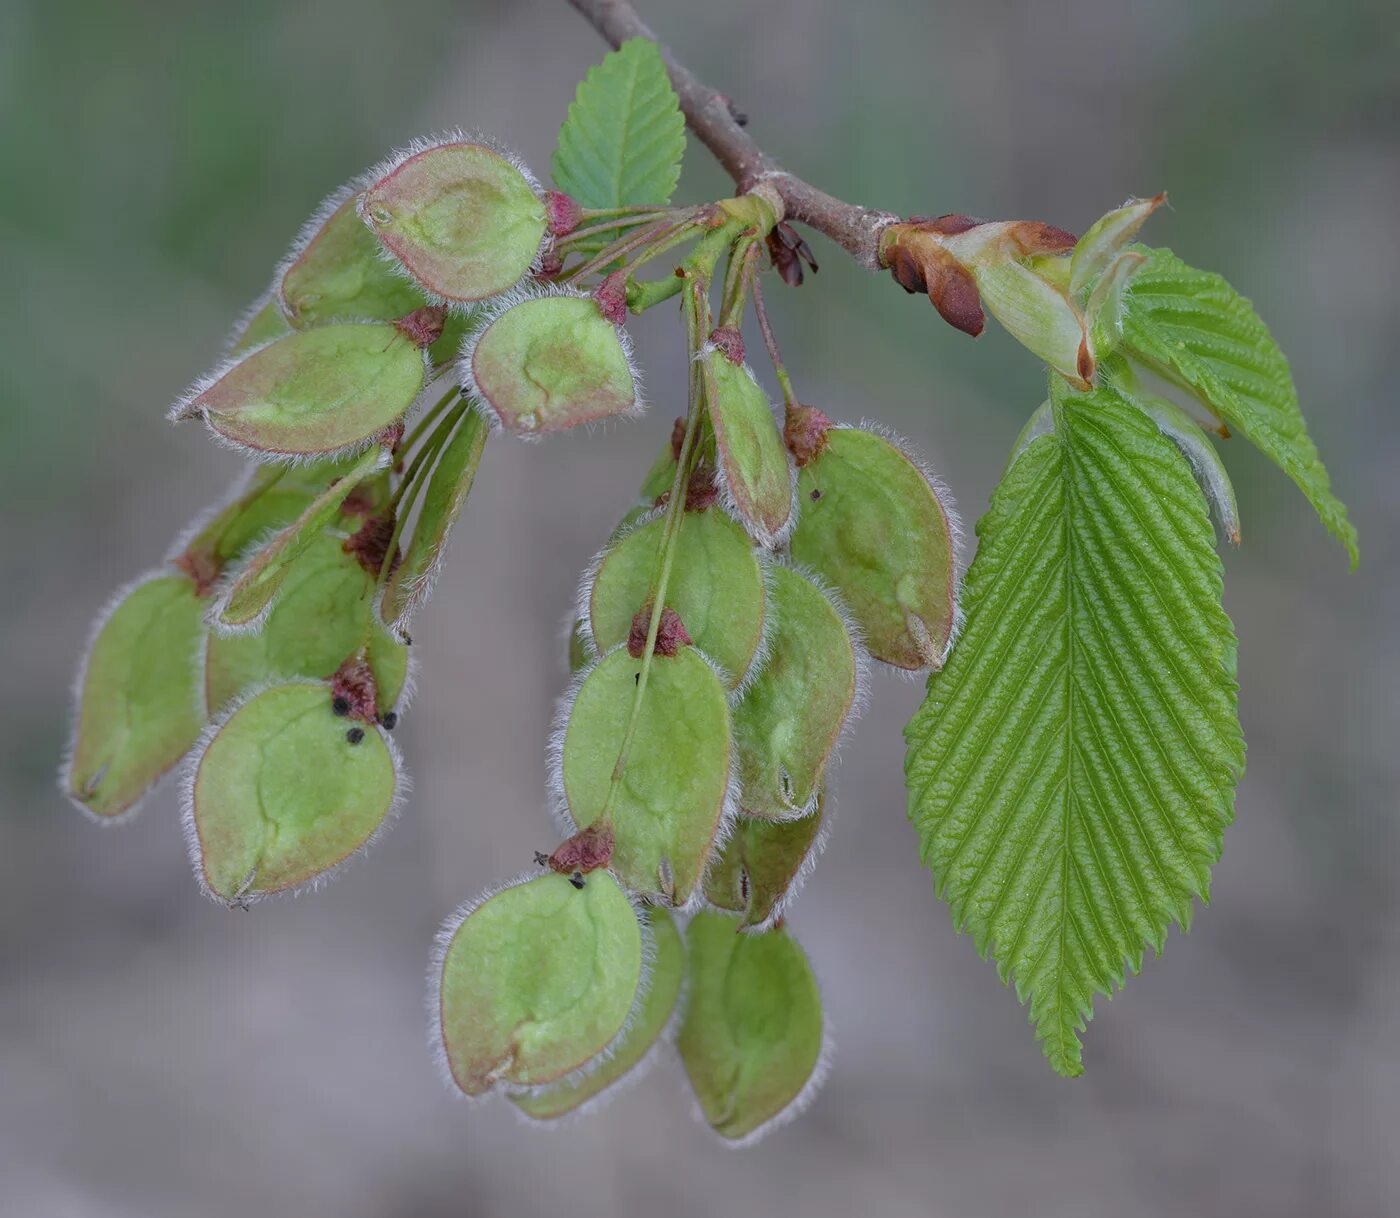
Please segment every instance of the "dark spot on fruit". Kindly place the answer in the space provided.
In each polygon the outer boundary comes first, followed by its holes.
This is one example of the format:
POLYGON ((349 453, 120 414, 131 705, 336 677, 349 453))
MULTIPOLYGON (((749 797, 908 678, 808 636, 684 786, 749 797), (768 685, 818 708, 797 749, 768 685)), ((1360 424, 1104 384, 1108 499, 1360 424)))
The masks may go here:
POLYGON ((343 717, 348 715, 350 710, 350 703, 347 697, 342 696, 338 696, 333 699, 332 706, 332 710, 335 715, 339 717, 343 717))
POLYGON ((398 720, 398 714, 394 711, 388 711, 381 716, 381 724, 385 730, 392 730, 397 726, 398 720))
POLYGON ((352 745, 357 745, 363 740, 365 734, 363 729, 357 726, 349 729, 346 733, 346 740, 352 745))
POLYGON ((814 503, 822 498, 822 490, 815 488, 810 493, 810 498, 814 503))

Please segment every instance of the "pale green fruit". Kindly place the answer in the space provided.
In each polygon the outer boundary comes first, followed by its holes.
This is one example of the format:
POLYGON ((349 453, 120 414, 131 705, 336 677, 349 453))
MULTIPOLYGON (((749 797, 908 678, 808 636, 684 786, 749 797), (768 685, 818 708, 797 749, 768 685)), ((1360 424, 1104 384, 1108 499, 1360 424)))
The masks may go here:
POLYGON ((546 210, 532 181, 506 156, 477 142, 453 141, 409 151, 368 187, 360 202, 360 215, 379 240, 430 294, 448 301, 479 301, 510 289, 528 272, 539 252, 546 228, 546 210))
POLYGON ((792 467, 766 395, 746 365, 732 362, 723 351, 712 347, 704 357, 713 392, 708 403, 716 448, 721 484, 732 511, 758 543, 771 548, 782 541, 794 519, 792 467))
POLYGON ((336 321, 389 321, 406 315, 428 303, 425 294, 384 259, 374 234, 368 230, 358 214, 358 192, 351 188, 336 193, 309 222, 280 275, 279 288, 282 307, 292 326, 301 329, 336 321))
MULTIPOLYGON (((694 644, 725 672, 729 688, 738 687, 752 668, 764 634, 766 595, 763 568, 743 530, 717 509, 683 513, 677 527, 675 555, 666 594, 666 605, 678 612, 694 644)), ((588 597, 591 630, 600 652, 627 640, 635 615, 649 603, 665 521, 660 516, 634 529, 604 553, 588 597)))
POLYGON ((625 332, 606 319, 590 296, 553 292, 525 297, 503 309, 468 339, 462 355, 463 388, 490 409, 505 430, 521 436, 540 435, 635 412, 640 408, 625 332))
MULTIPOLYGON (((692 647, 682 647, 674 657, 653 655, 637 728, 628 750, 628 761, 609 812, 616 839, 611 870, 633 891, 683 906, 696 890, 727 808, 732 749, 729 712, 725 689, 711 668, 692 647)), ((580 828, 593 823, 602 814, 633 707, 641 663, 622 646, 602 658, 586 675, 569 710, 560 755, 560 785, 573 820, 580 828)))
POLYGON ((821 843, 824 817, 824 796, 819 796, 817 810, 801 818, 776 821, 740 816, 718 857, 705 876, 705 900, 721 909, 742 914, 744 929, 767 926, 781 916, 815 857, 821 843))
POLYGON ((340 513, 343 502, 362 480, 370 476, 389 460, 383 450, 376 448, 359 455, 344 475, 327 485, 302 511, 298 517, 268 540, 249 560, 220 597, 212 612, 211 620, 216 629, 227 633, 256 629, 278 592, 292 564, 340 513))
POLYGON ((426 599, 439 569, 448 540, 472 488, 490 430, 485 418, 475 410, 467 410, 443 450, 425 488, 416 523, 402 560, 391 576, 384 593, 381 610, 384 621, 391 623, 401 623, 426 599))
POLYGON ((746 814, 779 819, 808 813, 815 805, 823 776, 856 697, 859 676, 858 659, 843 618, 823 591, 796 571, 776 566, 772 573, 772 612, 776 623, 770 632, 769 654, 763 669, 734 711, 734 735, 738 751, 741 807, 746 814))
POLYGON ((691 920, 686 935, 689 963, 689 998, 676 1043, 705 1120, 724 1138, 737 1143, 758 1138, 786 1115, 794 1115, 819 1080, 824 1031, 819 990, 802 948, 782 929, 743 934, 737 917, 703 911, 691 920))
POLYGON ((571 674, 578 674, 597 658, 596 649, 593 645, 587 622, 583 619, 578 619, 573 622, 569 632, 567 654, 569 669, 571 674))
POLYGON ((270 291, 252 306, 236 326, 227 349, 229 356, 234 357, 242 355, 254 348, 290 333, 291 329, 280 309, 275 291, 270 291))
POLYGON ((145 792, 195 744, 204 722, 193 661, 203 630, 204 604, 190 578, 174 573, 156 573, 128 586, 102 616, 79 675, 73 735, 63 778, 64 789, 71 799, 95 818, 112 819, 132 810, 145 792))
POLYGON ((578 889, 566 877, 551 872, 502 889, 443 925, 433 971, 437 982, 436 1016, 444 1062, 456 1086, 468 1095, 479 1095, 499 1085, 529 1087, 557 1083, 597 1057, 624 1031, 644 980, 643 931, 627 897, 608 871, 594 871, 578 889))
POLYGON ((391 816, 398 786, 397 763, 385 736, 374 725, 347 727, 347 720, 333 714, 331 688, 322 682, 295 682, 271 686, 243 703, 213 731, 189 768, 185 827, 192 860, 201 883, 212 896, 226 902, 247 901, 321 879, 370 841, 391 816))
POLYGON ((580 1078, 550 1085, 534 1092, 513 1094, 509 1098, 531 1119, 551 1120, 575 1111, 637 1068, 661 1038, 676 1009, 683 985, 685 968, 684 944, 670 914, 662 907, 651 907, 645 912, 654 947, 646 996, 629 1026, 607 1056, 580 1078))
POLYGON ((196 386, 190 397, 171 412, 174 418, 202 417, 214 432, 234 444, 258 453, 293 456, 326 454, 368 443, 403 416, 424 386, 426 371, 424 354, 390 324, 332 324, 293 333, 256 350, 208 383, 196 386))
POLYGON ((341 536, 324 531, 311 541, 289 568, 274 604, 258 633, 211 634, 206 645, 204 678, 206 706, 212 714, 245 690, 273 679, 331 678, 346 658, 367 642, 368 659, 375 681, 381 710, 393 709, 403 689, 408 670, 408 648, 380 625, 371 610, 375 579, 352 554, 346 553, 341 536))
POLYGON ((929 478, 899 447, 873 432, 841 427, 828 431, 824 452, 800 470, 798 488, 804 511, 789 545, 792 558, 823 577, 836 589, 863 634, 867 648, 876 659, 910 670, 940 667, 952 636, 956 610, 954 531, 950 510, 929 478))

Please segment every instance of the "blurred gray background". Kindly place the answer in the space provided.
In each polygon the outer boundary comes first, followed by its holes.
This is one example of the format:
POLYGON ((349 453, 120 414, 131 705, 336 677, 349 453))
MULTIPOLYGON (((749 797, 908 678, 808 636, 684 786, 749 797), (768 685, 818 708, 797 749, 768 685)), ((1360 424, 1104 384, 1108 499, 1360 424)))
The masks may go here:
MULTIPOLYGON (((950 3, 647 0, 642 10, 694 67, 751 114, 754 135, 787 164, 845 197, 898 211, 1040 218, 1077 230, 1129 194, 1172 193, 1147 236, 1243 286, 1291 355, 1312 431, 1361 530, 1364 566, 1352 576, 1298 493, 1240 439, 1226 447, 1241 499, 1246 545, 1227 557, 1227 605, 1237 623, 1249 763, 1210 908, 1093 1021, 1082 1080, 1051 1074, 1016 1003, 935 901, 903 809, 901 729, 921 691, 886 674, 841 766, 833 841, 790 922, 823 978, 838 1049, 831 1080, 806 1116, 751 1152, 728 1152, 695 1123, 680 1068, 668 1062, 598 1115, 558 1131, 522 1127, 504 1106, 466 1107, 441 1088, 424 1047, 423 972, 434 927, 458 903, 550 846, 542 744, 564 673, 556 636, 579 571, 619 516, 682 403, 680 331, 667 308, 636 325, 653 405, 645 421, 532 446, 495 439, 436 597, 417 625, 422 692, 401 730, 417 789, 400 823, 375 852, 318 896, 229 914, 202 900, 189 873, 169 786, 126 829, 99 831, 60 800, 51 781, 66 731, 67 687, 91 618, 113 587, 157 561, 175 530, 233 477, 238 463, 197 430, 166 425, 166 403, 217 357, 224 334, 323 194, 412 135, 460 123, 511 141, 542 174, 574 84, 603 48, 563 2, 251 0, 238 5, 14 0, 0 7, 0 323, 6 500, 0 844, 0 1213, 28 1218, 237 1216, 825 1215, 1364 1217, 1398 1212, 1400 912, 1395 893, 1400 490, 1395 402, 1400 256, 1400 19, 1393 0, 1099 0, 950 3)), ((799 291, 769 290, 800 395, 841 418, 875 417, 910 437, 976 519, 1042 383, 1036 364, 998 332, 973 343, 814 237, 822 272, 799 291)), ((715 198, 726 184, 693 142, 684 194, 715 198)))

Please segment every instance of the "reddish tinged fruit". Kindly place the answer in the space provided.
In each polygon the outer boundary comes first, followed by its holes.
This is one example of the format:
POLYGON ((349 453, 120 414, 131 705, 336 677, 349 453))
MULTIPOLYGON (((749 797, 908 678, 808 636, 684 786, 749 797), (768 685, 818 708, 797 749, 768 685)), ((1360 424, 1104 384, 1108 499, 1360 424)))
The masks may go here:
POLYGON ((369 664, 363 654, 358 654, 345 660, 331 677, 332 706, 335 714, 372 724, 378 723, 377 687, 369 664))
POLYGON ((744 363, 746 355, 746 348, 741 334, 737 328, 732 326, 722 326, 713 330, 710 336, 710 344, 722 354, 731 364, 740 365, 744 363))
POLYGON ((593 293, 595 299, 603 316, 614 325, 623 325, 627 316, 627 286, 628 272, 624 269, 619 269, 606 276, 593 293))
POLYGON ((571 196, 556 190, 548 190, 545 196, 545 202, 548 226, 551 234, 557 238, 570 234, 578 227, 583 217, 583 209, 571 196))
MULTIPOLYGON (((354 555, 364 569, 377 578, 382 569, 395 526, 395 519, 392 513, 369 518, 360 528, 343 543, 343 548, 346 553, 354 555)), ((391 573, 397 567, 401 558, 396 546, 394 556, 390 566, 391 573)))

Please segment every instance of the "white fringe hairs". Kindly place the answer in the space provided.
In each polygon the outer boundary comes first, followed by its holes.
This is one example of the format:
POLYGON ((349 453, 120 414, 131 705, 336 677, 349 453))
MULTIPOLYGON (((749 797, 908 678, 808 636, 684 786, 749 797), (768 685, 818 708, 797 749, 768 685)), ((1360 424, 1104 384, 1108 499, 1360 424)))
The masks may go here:
MULTIPOLYGON (((464 336, 456 364, 458 380, 467 399, 479 408, 488 419, 495 434, 506 430, 495 407, 477 382, 474 369, 474 359, 478 345, 492 325, 515 307, 537 300, 555 297, 590 299, 592 295, 568 284, 535 281, 524 278, 512 288, 482 303, 474 314, 472 323, 464 336)), ((645 413, 646 406, 640 368, 637 362, 632 338, 623 325, 612 327, 620 346, 632 381, 633 401, 628 408, 607 420, 598 420, 588 424, 589 428, 614 420, 635 418, 645 413)), ((524 434, 517 437, 532 442, 544 438, 540 434, 524 434)))
MULTIPOLYGON (((362 175, 363 185, 356 192, 360 197, 356 207, 361 220, 375 233, 375 226, 365 213, 364 196, 368 188, 393 173, 414 157, 437 148, 457 144, 469 144, 481 146, 501 157, 520 173, 534 194, 543 202, 545 192, 539 181, 524 161, 505 145, 481 133, 452 129, 447 131, 414 139, 388 156, 362 175)), ((469 313, 486 301, 462 301, 442 296, 430 290, 418 281, 401 261, 381 242, 379 246, 379 256, 396 274, 418 287, 431 304, 443 306, 456 313, 469 313)), ((527 280, 542 268, 544 255, 554 241, 546 225, 538 247, 520 282, 527 280)))
MULTIPOLYGON (((207 750, 223 728, 248 704, 267 691, 291 685, 305 685, 325 689, 328 702, 331 696, 329 683, 320 679, 294 677, 269 680, 255 685, 230 702, 205 728, 196 744, 186 756, 181 782, 181 824, 187 852, 196 879, 204 895, 216 903, 226 907, 236 903, 212 891, 205 873, 202 845, 195 810, 195 791, 200 767, 207 750)), ((364 842, 330 867, 306 880, 275 891, 240 894, 235 901, 249 905, 274 896, 299 896, 305 892, 317 892, 338 875, 355 859, 368 853, 381 839, 396 820, 413 785, 405 769, 401 752, 390 734, 376 723, 364 727, 378 733, 389 754, 395 778, 389 806, 376 828, 364 842)))

